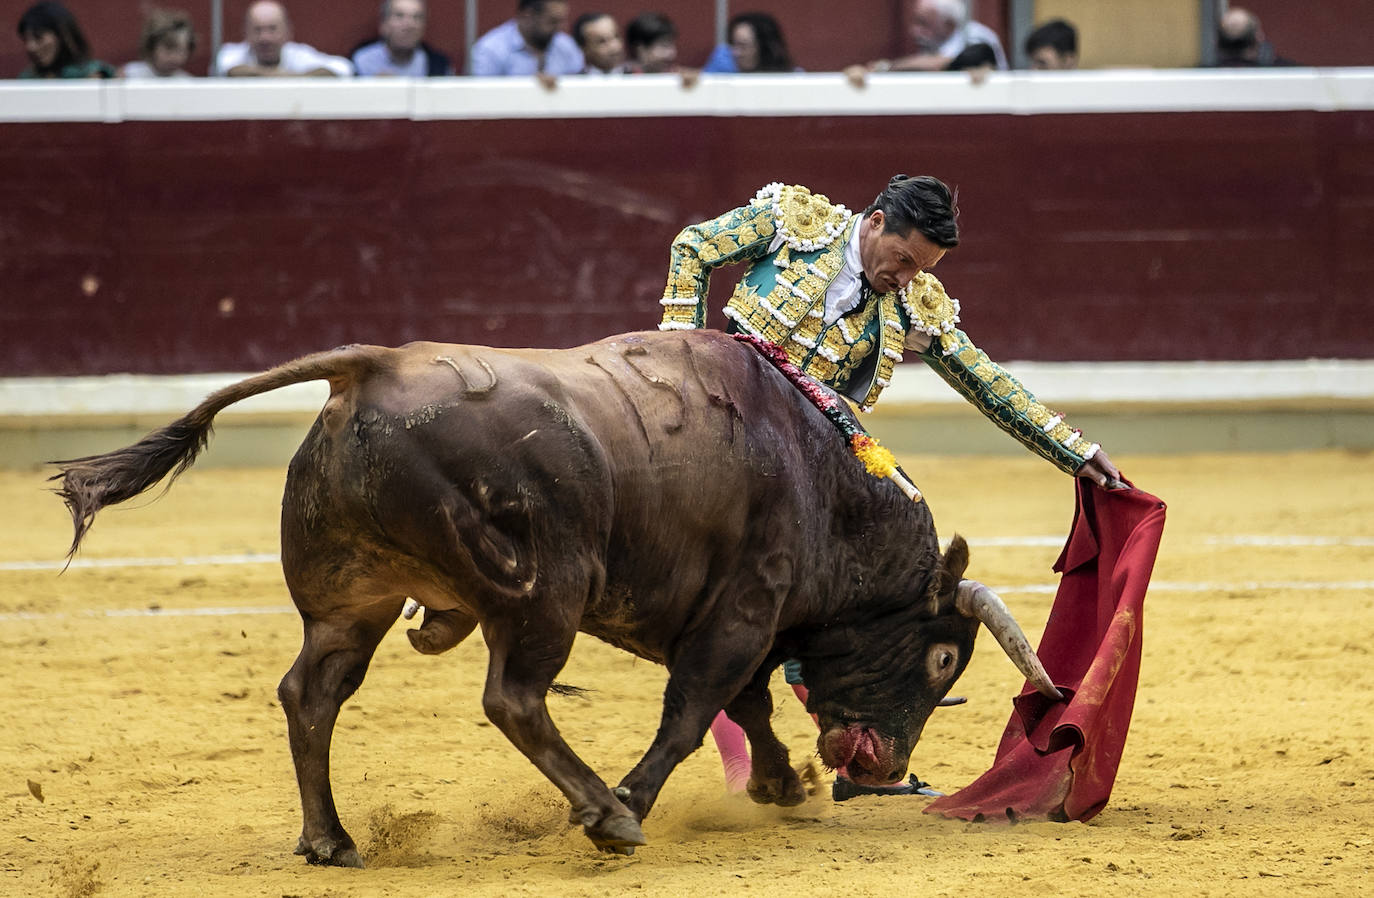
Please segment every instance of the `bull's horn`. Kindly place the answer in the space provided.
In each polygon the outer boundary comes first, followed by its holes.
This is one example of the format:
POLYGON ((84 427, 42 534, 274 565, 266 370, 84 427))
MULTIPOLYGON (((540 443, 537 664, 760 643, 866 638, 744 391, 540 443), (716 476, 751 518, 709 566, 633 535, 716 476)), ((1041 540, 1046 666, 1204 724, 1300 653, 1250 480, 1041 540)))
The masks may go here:
POLYGON ((1018 669, 1041 694, 1056 700, 1062 700, 1063 695, 1054 685, 1038 657, 1002 599, 988 587, 976 581, 962 579, 957 587, 955 607, 961 614, 978 620, 986 626, 1018 669))

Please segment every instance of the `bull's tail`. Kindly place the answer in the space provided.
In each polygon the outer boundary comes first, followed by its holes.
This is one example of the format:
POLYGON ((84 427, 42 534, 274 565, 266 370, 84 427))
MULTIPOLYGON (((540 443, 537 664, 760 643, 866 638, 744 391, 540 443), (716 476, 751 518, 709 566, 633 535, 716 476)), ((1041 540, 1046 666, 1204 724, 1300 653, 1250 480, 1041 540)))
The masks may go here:
POLYGON ((63 498, 73 517, 74 537, 67 554, 69 559, 75 554, 99 509, 136 497, 171 474, 168 486, 195 461, 211 435, 213 418, 223 409, 246 398, 298 383, 328 378, 335 393, 381 367, 387 349, 369 346, 346 346, 330 351, 309 355, 217 390, 184 416, 130 446, 104 454, 53 462, 61 471, 49 479, 62 481, 54 491, 63 498))

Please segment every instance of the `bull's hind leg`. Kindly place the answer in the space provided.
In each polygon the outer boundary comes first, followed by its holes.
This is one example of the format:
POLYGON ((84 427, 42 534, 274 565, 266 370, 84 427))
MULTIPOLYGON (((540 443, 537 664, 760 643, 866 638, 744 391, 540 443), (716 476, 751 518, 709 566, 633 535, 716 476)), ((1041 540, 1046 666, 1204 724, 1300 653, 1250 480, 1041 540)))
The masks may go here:
POLYGON ((576 634, 576 626, 566 614, 547 603, 537 606, 525 606, 519 617, 483 619, 482 630, 491 655, 482 703, 487 716, 528 759, 565 794, 571 805, 569 822, 582 825, 586 834, 600 850, 627 854, 646 842, 637 820, 612 794, 604 782, 567 745, 550 716, 544 699, 557 674, 565 664, 576 634))
POLYGON ((304 643, 298 658, 280 683, 278 692, 287 720, 290 745, 302 802, 303 828, 295 853, 304 855, 309 863, 357 867, 364 866, 355 844, 339 820, 330 785, 330 747, 340 705, 360 687, 378 644, 400 612, 401 598, 395 600, 343 612, 319 619, 304 616, 304 643))

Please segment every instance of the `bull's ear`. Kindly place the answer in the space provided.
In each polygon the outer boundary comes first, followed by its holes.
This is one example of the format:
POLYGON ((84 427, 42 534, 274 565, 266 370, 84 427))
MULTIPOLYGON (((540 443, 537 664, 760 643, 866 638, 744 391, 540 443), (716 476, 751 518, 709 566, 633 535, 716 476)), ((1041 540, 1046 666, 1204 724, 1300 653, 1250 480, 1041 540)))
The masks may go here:
POLYGON ((955 593, 969 562, 969 547, 962 536, 955 533, 944 555, 942 564, 936 579, 936 592, 941 601, 951 599, 955 593))

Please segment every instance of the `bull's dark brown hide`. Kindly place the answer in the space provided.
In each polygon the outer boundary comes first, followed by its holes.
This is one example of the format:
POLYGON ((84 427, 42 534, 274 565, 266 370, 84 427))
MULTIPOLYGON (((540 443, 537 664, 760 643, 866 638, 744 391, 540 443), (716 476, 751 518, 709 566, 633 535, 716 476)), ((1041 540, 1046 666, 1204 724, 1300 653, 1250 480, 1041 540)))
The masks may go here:
POLYGON ((673 768, 699 745, 713 716, 722 708, 745 729, 755 753, 749 792, 757 801, 796 804, 805 794, 770 724, 769 674, 787 657, 801 660, 821 727, 821 759, 861 783, 900 779, 927 717, 967 664, 978 623, 954 609, 954 591, 968 557, 960 539, 942 559, 929 509, 864 471, 830 422, 755 350, 715 331, 631 334, 568 350, 546 352, 418 342, 398 349, 353 346, 304 358, 222 389, 178 421, 123 450, 63 464, 62 487, 81 537, 99 508, 137 494, 194 461, 219 410, 252 395, 306 380, 328 379, 331 395, 290 466, 282 507, 282 564, 306 634, 300 655, 280 686, 305 818, 298 851, 315 863, 362 863, 335 810, 328 770, 331 733, 340 705, 362 682, 374 651, 410 596, 428 608, 423 650, 440 651, 479 627, 491 653, 483 708, 509 739, 570 799, 571 817, 601 849, 627 851, 645 840, 639 826, 673 768), (562 739, 543 701, 580 630, 669 668, 661 728, 643 758, 611 791, 562 739))

